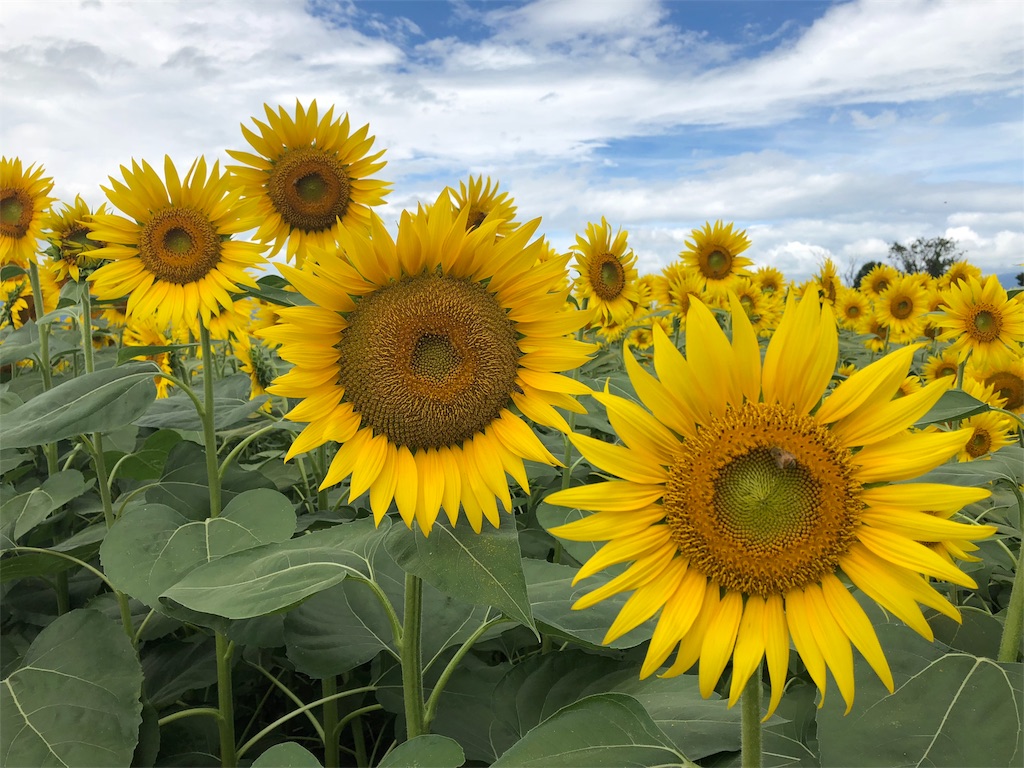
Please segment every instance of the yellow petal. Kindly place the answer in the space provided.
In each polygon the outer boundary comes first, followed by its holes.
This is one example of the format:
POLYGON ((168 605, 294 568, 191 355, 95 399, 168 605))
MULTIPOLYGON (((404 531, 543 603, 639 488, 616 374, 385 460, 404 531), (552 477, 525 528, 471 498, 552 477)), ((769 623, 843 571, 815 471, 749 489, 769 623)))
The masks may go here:
POLYGON ((757 337, 738 297, 734 292, 729 292, 732 314, 732 344, 736 365, 735 372, 740 392, 747 401, 758 402, 761 394, 761 355, 757 337))
POLYGON ((795 647, 807 668, 809 674, 821 693, 822 698, 819 707, 823 704, 826 691, 827 680, 825 659, 814 635, 809 614, 812 609, 807 604, 803 589, 790 590, 785 596, 785 604, 788 627, 795 647))
POLYGON ((917 542, 883 529, 860 525, 856 534, 859 541, 877 556, 908 570, 930 576, 973 589, 978 586, 973 579, 945 560, 931 549, 917 542))
POLYGON ((706 586, 699 613, 687 632, 680 640, 676 658, 668 669, 660 677, 673 677, 688 671, 700 657, 704 639, 712 617, 717 613, 720 601, 720 587, 717 583, 709 581, 706 586))
POLYGON ((384 465, 388 441, 386 435, 376 435, 370 439, 356 458, 353 467, 350 483, 349 504, 367 491, 376 480, 384 465))
MULTIPOLYGON (((758 595, 749 595, 743 610, 733 654, 733 662, 732 679, 730 684, 729 707, 735 704, 749 679, 758 669, 765 652, 764 615, 765 600, 758 595)), ((734 307, 734 318, 736 313, 734 307)))
POLYGON ((590 592, 580 597, 572 606, 573 610, 581 610, 592 606, 618 593, 635 589, 656 578, 673 560, 677 551, 675 544, 670 542, 635 562, 622 573, 590 592))
POLYGON ((675 592, 687 567, 687 562, 677 557, 654 579, 638 588, 634 592, 625 602, 602 641, 606 645, 613 642, 652 617, 665 603, 667 597, 675 592))
POLYGON ((828 607, 822 594, 821 589, 817 584, 808 584, 804 590, 810 625, 816 641, 834 678, 846 705, 846 715, 851 711, 855 694, 853 659, 849 638, 842 631, 828 607))
POLYGON ((605 441, 571 433, 569 437, 573 444, 590 463, 625 480, 642 484, 665 484, 668 480, 668 473, 662 466, 658 465, 657 458, 623 446, 614 445, 605 441))
POLYGON ((593 397, 604 405, 611 425, 624 444, 633 449, 649 455, 659 464, 669 467, 672 463, 674 450, 679 446, 679 439, 660 422, 639 405, 618 396, 597 391, 593 397))
POLYGON ((948 540, 980 540, 993 535, 997 530, 995 526, 966 524, 953 521, 931 514, 919 512, 886 512, 869 510, 861 512, 861 520, 868 525, 877 528, 881 528, 907 539, 922 542, 938 542, 948 540))
POLYGON ((417 518, 424 535, 428 535, 438 515, 444 492, 444 475, 441 466, 441 461, 435 449, 431 448, 426 450, 418 450, 414 455, 417 468, 418 487, 417 518))
POLYGON ((706 698, 713 692, 732 653, 743 612, 743 594, 733 590, 728 590, 721 602, 716 613, 712 616, 702 643, 698 676, 701 695, 706 698))
POLYGON ((604 545, 584 563, 573 579, 573 584, 613 565, 631 560, 637 560, 671 540, 671 531, 666 525, 651 525, 633 533, 619 535, 604 545))
POLYGON ((816 413, 816 418, 823 423, 831 423, 847 416, 865 406, 872 408, 890 401, 905 378, 912 362, 914 353, 922 345, 914 344, 897 350, 853 373, 830 394, 816 413))
POLYGON ((862 484, 883 481, 893 482, 914 478, 941 465, 963 448, 974 432, 968 428, 954 431, 919 433, 907 431, 898 433, 888 438, 864 447, 854 455, 853 461, 861 466, 856 477, 862 484))
POLYGON ((386 450, 382 467, 376 481, 370 490, 370 504, 375 523, 378 526, 390 507, 398 481, 397 458, 397 448, 389 441, 385 441, 386 450))
POLYGON ((397 480, 395 488, 394 498, 401 518, 411 530, 416 515, 418 496, 418 484, 419 480, 416 462, 408 447, 400 445, 396 452, 396 468, 397 480))
POLYGON ((639 677, 643 680, 659 668, 679 642, 689 631, 700 612, 707 588, 707 578, 696 569, 688 568, 683 576, 677 588, 667 599, 654 631, 639 677))
POLYGON ((882 440, 905 430, 923 416, 951 386, 953 377, 945 377, 930 383, 917 392, 882 404, 866 412, 861 409, 835 423, 832 429, 833 433, 847 446, 865 446, 882 440))
POLYGON ((857 601, 837 577, 830 573, 824 575, 821 580, 822 593, 827 606, 841 629, 871 666, 891 694, 894 689, 894 681, 886 659, 872 624, 857 601))
POLYGON ((953 514, 969 504, 988 498, 991 494, 990 490, 983 488, 973 488, 932 483, 908 483, 882 486, 862 490, 859 495, 865 504, 874 509, 916 511, 926 510, 947 515, 953 514))
POLYGON ((609 481, 563 490, 547 496, 545 501, 550 504, 589 510, 618 512, 636 510, 644 508, 661 498, 664 492, 664 486, 641 484, 624 481, 609 481))
POLYGON ((762 722, 771 717, 780 702, 786 685, 790 647, 789 635, 782 596, 770 595, 765 602, 763 618, 763 629, 765 641, 765 657, 771 683, 771 694, 767 710, 762 722))

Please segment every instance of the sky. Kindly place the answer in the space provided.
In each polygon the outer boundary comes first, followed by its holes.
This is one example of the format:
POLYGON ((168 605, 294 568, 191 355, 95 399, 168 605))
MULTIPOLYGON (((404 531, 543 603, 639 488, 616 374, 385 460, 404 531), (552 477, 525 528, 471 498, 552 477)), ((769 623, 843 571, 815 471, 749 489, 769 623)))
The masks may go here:
POLYGON ((774 265, 795 281, 807 278, 830 257, 847 276, 867 261, 883 259, 891 242, 950 237, 983 272, 1013 276, 1024 262, 1024 5, 1018 0, 735 0, 552 0, 473 2, 466 0, 146 0, 3 0, 0 11, 0 153, 44 166, 61 201, 80 194, 94 206, 106 200, 100 187, 135 158, 160 166, 166 153, 182 168, 198 156, 229 163, 226 149, 249 150, 239 127, 263 116, 263 104, 293 110, 296 100, 349 114, 353 127, 368 124, 388 164, 376 177, 393 182, 387 205, 377 209, 393 229, 401 212, 476 174, 487 175, 514 198, 519 222, 542 217, 540 231, 561 252, 600 217, 627 231, 642 274, 655 272, 677 258, 692 230, 719 219, 747 232, 754 265, 774 265))

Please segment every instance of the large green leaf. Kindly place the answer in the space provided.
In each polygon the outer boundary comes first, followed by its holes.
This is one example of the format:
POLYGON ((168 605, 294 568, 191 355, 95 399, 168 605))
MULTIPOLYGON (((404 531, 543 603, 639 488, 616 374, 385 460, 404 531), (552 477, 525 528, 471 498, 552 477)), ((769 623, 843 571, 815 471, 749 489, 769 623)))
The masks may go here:
POLYGON ((638 702, 630 696, 612 693, 591 696, 561 709, 532 730, 493 763, 491 768, 518 768, 558 766, 562 768, 620 768, 624 766, 677 765, 683 758, 638 702))
POLYGON ((1024 665, 998 662, 965 654, 952 653, 930 661, 914 675, 899 683, 892 695, 877 696, 877 690, 861 696, 860 679, 870 674, 864 663, 857 663, 858 698, 851 713, 845 718, 837 696, 827 703, 818 716, 818 737, 823 765, 849 765, 854 755, 857 766, 881 766, 897 768, 904 766, 1001 766, 1020 765, 1023 755, 1021 702, 1024 691, 1024 665))
POLYGON ((234 619, 245 619, 285 609, 341 581, 350 574, 369 575, 369 564, 374 550, 380 545, 389 525, 383 521, 380 530, 374 527, 372 519, 365 518, 282 542, 234 553, 200 566, 162 594, 161 600, 179 604, 193 610, 234 619))
POLYGON ((564 652, 531 657, 513 668, 494 689, 492 707, 495 717, 503 722, 511 733, 521 736, 560 709, 586 696, 602 693, 625 693, 636 699, 676 748, 693 760, 740 747, 740 714, 738 708, 729 709, 717 695, 705 700, 700 693, 696 675, 682 675, 670 678, 651 677, 639 680, 639 665, 579 651, 564 652))
MULTIPOLYGON (((267 400, 267 395, 249 399, 251 381, 247 374, 236 374, 216 381, 214 387, 214 424, 218 431, 230 429, 246 422, 252 413, 259 409, 267 400)), ((134 421, 141 427, 164 428, 200 431, 203 426, 191 399, 179 393, 152 403, 144 414, 134 421)), ((203 399, 201 391, 198 396, 203 399)))
POLYGON ((131 761, 142 719, 141 687, 143 675, 134 651, 123 630, 100 613, 92 610, 74 610, 57 618, 36 637, 18 669, 3 681, 5 695, 0 698, 0 764, 12 766, 128 766, 131 761))
MULTIPOLYGON (((10 365, 20 360, 34 358, 38 359, 40 350, 38 325, 34 321, 29 321, 20 328, 7 335, 0 344, 0 365, 10 365)), ((77 349, 80 343, 80 335, 76 332, 63 332, 59 330, 50 330, 49 354, 52 360, 58 356, 77 349)))
POLYGON ((947 390, 940 398, 932 408, 920 419, 915 423, 914 427, 921 427, 936 423, 955 422, 991 410, 989 404, 976 398, 961 390, 947 390))
POLYGON ((118 469, 118 477, 136 480, 148 480, 155 479, 160 477, 170 452, 183 439, 178 432, 171 430, 159 430, 146 438, 142 447, 125 458, 118 469))
POLYGON ((38 487, 9 499, 0 506, 0 542, 9 540, 16 541, 69 501, 85 493, 93 482, 86 482, 82 473, 70 468, 50 476, 38 487))
POLYGON ((386 543, 388 551, 404 570, 423 579, 444 593, 472 605, 492 606, 536 632, 523 573, 518 534, 510 522, 497 529, 486 527, 478 535, 464 522, 454 528, 440 519, 427 537, 417 530, 411 530, 403 525, 394 525, 386 543))
POLYGON ((152 607, 160 608, 158 596, 197 567, 229 554, 266 544, 288 541, 295 529, 296 519, 290 500, 275 490, 257 489, 244 492, 233 498, 217 518, 194 521, 165 505, 148 504, 125 513, 110 529, 100 549, 101 562, 108 577, 118 589, 152 607))
POLYGON ((291 742, 287 742, 272 746, 260 755, 252 764, 252 768, 321 768, 321 764, 317 758, 301 745, 291 742))
MULTIPOLYGON (((579 569, 575 567, 524 558, 523 567, 533 614, 536 620, 542 623, 547 633, 595 646, 601 645, 604 637, 630 593, 619 593, 586 610, 573 610, 572 605, 578 598, 607 582, 611 578, 603 574, 597 574, 573 586, 572 581, 579 569)), ((612 648, 631 648, 651 639, 655 623, 652 619, 607 645, 612 648)))
POLYGON ((386 755, 378 765, 378 768, 458 768, 463 765, 466 759, 465 754, 459 743, 451 739, 434 734, 429 734, 416 737, 403 743, 386 755))
POLYGON ((144 412, 155 399, 156 391, 153 376, 160 371, 152 362, 136 362, 122 366, 103 370, 71 379, 33 398, 4 416, 4 447, 9 448, 21 448, 53 442, 79 434, 108 431, 130 424, 144 412))
MULTIPOLYGON (((397 657, 398 649, 394 643, 392 629, 384 608, 367 585, 356 580, 346 579, 339 584, 314 596, 284 616, 285 636, 289 658, 300 671, 317 679, 345 672, 373 658, 382 650, 388 650, 397 657)), ((429 666, 445 649, 463 642, 483 621, 487 609, 458 601, 442 593, 428 583, 423 583, 422 612, 426 618, 421 631, 421 650, 425 665, 429 666)), ((404 597, 405 575, 384 548, 375 550, 371 563, 373 581, 381 587, 396 613, 401 616, 404 597)))

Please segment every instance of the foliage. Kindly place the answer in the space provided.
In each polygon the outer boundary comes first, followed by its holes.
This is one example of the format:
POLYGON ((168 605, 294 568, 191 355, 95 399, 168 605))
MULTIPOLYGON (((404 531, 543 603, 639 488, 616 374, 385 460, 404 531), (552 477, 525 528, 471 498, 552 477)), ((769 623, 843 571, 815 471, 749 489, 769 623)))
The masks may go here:
POLYGON ((963 257, 963 251, 957 245, 956 241, 945 237, 925 238, 919 237, 908 245, 904 245, 898 242, 891 243, 886 258, 902 271, 908 273, 923 272, 935 278, 939 277, 956 261, 963 257))

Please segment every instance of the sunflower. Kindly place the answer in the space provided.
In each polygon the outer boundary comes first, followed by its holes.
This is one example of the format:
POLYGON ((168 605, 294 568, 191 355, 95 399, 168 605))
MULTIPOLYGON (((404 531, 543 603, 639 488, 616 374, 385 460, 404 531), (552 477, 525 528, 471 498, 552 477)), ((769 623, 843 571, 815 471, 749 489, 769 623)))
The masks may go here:
POLYGON ((1017 441, 1017 425, 1013 418, 1006 414, 995 411, 989 411, 969 417, 961 422, 961 429, 971 429, 971 435, 963 449, 956 455, 959 462, 990 458, 992 453, 1017 441))
POLYGON ((865 318, 873 312, 871 301, 857 289, 843 288, 839 292, 835 304, 837 318, 841 326, 850 330, 857 330, 862 324, 865 318))
POLYGON ((1024 342, 1024 305, 1014 299, 1010 299, 995 275, 991 275, 982 283, 970 276, 954 285, 946 293, 943 314, 936 322, 944 330, 938 338, 943 341, 952 340, 951 348, 957 352, 959 360, 963 360, 969 355, 981 366, 1020 358, 1024 342))
MULTIPOLYGON (((69 279, 79 282, 83 270, 92 270, 102 264, 102 259, 93 257, 92 252, 106 245, 89 237, 89 223, 92 219, 93 213, 79 194, 72 205, 62 203, 62 210, 51 209, 44 219, 43 235, 51 246, 48 250, 52 260, 47 265, 57 281, 62 284, 69 279)), ((102 204, 95 213, 102 215, 107 213, 106 204, 102 204)))
MULTIPOLYGON (((250 400, 266 393, 266 389, 271 385, 276 374, 272 353, 268 347, 258 342, 253 344, 248 332, 232 339, 231 344, 232 352, 239 361, 240 370, 248 374, 250 379, 250 400)), ((269 399, 260 409, 268 413, 273 409, 269 399)))
POLYGON ((826 259, 819 272, 814 278, 817 284, 823 300, 830 305, 834 306, 838 295, 843 286, 837 274, 837 268, 834 262, 830 259, 826 259))
POLYGON ((1005 401, 1004 409, 1019 415, 1024 415, 1024 356, 1000 365, 979 366, 972 360, 967 369, 969 376, 973 379, 992 388, 995 394, 1005 401))
POLYGON ((890 265, 881 263, 877 263, 861 280, 859 284, 859 290, 871 299, 875 298, 888 288, 901 274, 896 268, 890 265))
POLYGON ((44 176, 44 168, 34 164, 23 170, 21 159, 4 157, 0 158, 0 266, 12 263, 25 267, 35 258, 38 240, 42 238, 44 215, 54 199, 49 194, 53 186, 52 178, 44 176))
POLYGON ((934 381, 946 377, 958 375, 958 362, 955 352, 951 353, 948 349, 937 355, 930 355, 927 360, 922 369, 922 378, 927 382, 934 381))
POLYGON ((733 223, 724 226, 719 219, 713 226, 707 221, 702 229, 693 229, 691 233, 692 241, 686 241, 686 249, 679 254, 686 265, 699 271, 705 282, 704 288, 709 294, 722 296, 727 292, 738 276, 751 276, 744 268, 752 264, 752 260, 738 255, 749 247, 750 243, 745 231, 733 232, 733 223))
MULTIPOLYGON (((133 317, 125 328, 122 337, 122 343, 125 348, 136 347, 163 347, 172 344, 173 340, 168 337, 164 331, 159 328, 156 318, 152 317, 133 317)), ((163 351, 149 354, 134 356, 133 360, 152 361, 165 373, 172 374, 171 355, 169 351, 163 351)), ((163 376, 156 376, 154 380, 157 390, 157 399, 169 398, 169 392, 172 382, 163 376)))
POLYGON ((939 279, 938 284, 939 288, 945 290, 955 285, 960 282, 965 282, 970 276, 979 281, 982 279, 983 274, 980 268, 964 260, 960 260, 953 263, 939 279))
POLYGON ((753 280, 760 288, 763 293, 780 296, 785 292, 786 281, 783 273, 779 270, 769 265, 758 267, 753 276, 753 280))
POLYGON ((622 324, 632 317, 640 296, 637 289, 638 273, 636 267, 636 256, 627 246, 628 231, 620 229, 613 237, 609 223, 603 216, 600 224, 588 223, 585 235, 577 235, 571 252, 575 259, 574 267, 579 274, 573 284, 573 292, 580 300, 585 300, 597 323, 603 326, 622 324))
POLYGON ((911 374, 905 377, 903 381, 899 385, 894 395, 894 398, 906 397, 922 389, 923 385, 919 376, 911 374))
POLYGON ((257 221, 251 206, 240 206, 230 175, 221 173, 216 162, 208 174, 205 159, 195 160, 182 180, 169 157, 165 158, 165 180, 146 162, 132 164, 132 171, 122 165, 123 183, 111 177, 112 188, 103 188, 112 204, 130 217, 95 213, 90 224, 90 238, 108 243, 105 247, 91 252, 92 257, 115 260, 88 276, 99 299, 117 299, 128 295, 126 312, 129 317, 154 315, 158 328, 184 324, 198 334, 198 318, 207 326, 212 315, 233 304, 228 292, 239 290, 238 286, 257 286, 245 269, 263 263, 259 245, 227 238, 254 228, 257 221))
POLYGON ((496 231, 497 236, 506 236, 519 225, 514 220, 516 209, 514 202, 507 192, 498 193, 499 184, 495 182, 492 189, 492 181, 488 176, 485 186, 483 176, 474 177, 470 176, 468 183, 461 181, 458 193, 452 188, 450 192, 458 213, 465 208, 469 209, 467 225, 470 230, 480 226, 489 215, 501 221, 496 231))
POLYGON ((44 304, 42 312, 37 312, 32 285, 28 274, 23 274, 4 280, 0 285, 0 328, 11 326, 17 330, 30 320, 35 320, 42 315, 55 310, 59 301, 60 289, 51 274, 44 270, 39 270, 40 286, 44 304))
POLYGON ((523 459, 559 465, 513 408, 534 422, 568 432, 568 423, 552 406, 585 413, 572 395, 589 393, 588 387, 560 374, 584 363, 593 347, 566 337, 585 323, 585 314, 567 307, 567 291, 559 288, 566 269, 566 257, 537 264, 542 241, 529 242, 540 220, 525 223, 505 238, 495 238, 498 219, 467 232, 468 208, 457 214, 446 190, 431 207, 401 214, 396 242, 375 216, 369 234, 341 232, 343 254, 312 251, 302 270, 284 266, 282 272, 315 306, 280 308, 281 323, 256 335, 281 344, 279 355, 295 367, 275 381, 268 393, 304 400, 287 415, 293 421, 309 422, 290 448, 288 458, 330 441, 341 444, 321 487, 331 487, 351 475, 349 497, 352 501, 368 490, 373 518, 379 523, 393 499, 403 520, 411 527, 414 519, 428 535, 442 505, 453 525, 461 507, 474 531, 480 532, 483 518, 498 526, 497 496, 507 512, 511 504, 506 471, 528 492, 523 459))
POLYGON ((265 103, 266 124, 252 117, 259 134, 241 125, 242 134, 257 153, 227 150, 230 156, 244 165, 228 167, 242 184, 244 197, 256 200, 260 224, 254 239, 272 245, 271 256, 276 255, 287 243, 286 258, 301 265, 307 244, 324 249, 334 246, 342 229, 355 228, 365 231, 369 228, 371 207, 383 204, 390 183, 370 178, 387 164, 380 159, 385 150, 368 155, 376 137, 368 136, 369 124, 351 133, 348 114, 335 121, 333 105, 321 119, 314 99, 307 111, 297 100, 294 119, 281 106, 276 113, 265 103))
POLYGON ((679 323, 681 327, 685 327, 685 322, 691 298, 695 297, 699 298, 703 291, 705 281, 700 272, 685 265, 680 261, 669 264, 662 271, 662 280, 658 281, 656 299, 660 308, 668 309, 679 323))
POLYGON ((903 483, 945 462, 965 445, 970 432, 914 433, 909 429, 950 386, 945 379, 907 397, 892 399, 912 363, 914 347, 903 348, 849 376, 818 406, 835 369, 839 341, 831 309, 815 300, 790 300, 763 362, 753 329, 733 297, 731 343, 706 305, 693 301, 687 322, 687 358, 656 330, 653 376, 625 354, 626 370, 645 408, 608 392, 596 393, 623 445, 576 435, 569 438, 593 466, 618 478, 554 493, 547 502, 597 512, 550 531, 569 540, 608 542, 580 568, 577 579, 632 560, 621 573, 581 598, 573 607, 582 609, 620 592, 633 590, 604 639, 607 644, 661 611, 641 672, 643 678, 658 670, 677 646, 679 651, 664 677, 683 673, 699 660, 700 692, 708 697, 732 658, 731 705, 765 657, 773 689, 767 713, 775 711, 784 689, 791 638, 823 698, 829 669, 849 710, 854 696, 852 642, 891 691, 893 678, 868 617, 838 574, 930 640, 933 634, 917 602, 958 619, 958 611, 926 582, 930 576, 973 588, 974 581, 927 548, 922 542, 985 538, 996 529, 936 519, 921 509, 948 511, 988 496, 988 490, 923 483, 903 483))
POLYGON ((890 283, 889 287, 877 295, 874 302, 875 310, 881 322, 890 328, 895 338, 909 340, 918 338, 923 330, 923 316, 928 310, 928 292, 911 274, 898 278, 890 283))

